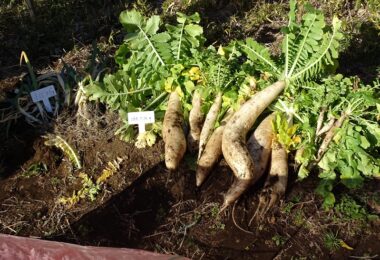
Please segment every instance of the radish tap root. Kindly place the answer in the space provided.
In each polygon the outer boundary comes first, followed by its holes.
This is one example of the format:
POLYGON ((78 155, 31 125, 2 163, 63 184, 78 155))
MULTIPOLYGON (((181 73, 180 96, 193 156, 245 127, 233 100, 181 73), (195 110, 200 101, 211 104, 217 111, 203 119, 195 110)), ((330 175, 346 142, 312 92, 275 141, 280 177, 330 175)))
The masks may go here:
POLYGON ((189 116, 189 120, 190 130, 187 139, 188 145, 188 149, 190 153, 195 153, 198 151, 199 145, 199 141, 203 123, 204 117, 201 111, 202 101, 199 91, 195 91, 193 95, 192 102, 192 108, 190 111, 189 116))
POLYGON ((225 125, 232 116, 232 110, 228 110, 226 116, 222 121, 220 126, 214 130, 206 145, 203 153, 198 161, 198 165, 196 173, 196 184, 198 187, 202 184, 209 174, 214 165, 217 163, 222 154, 222 138, 225 125))
POLYGON ((248 132, 252 127, 258 117, 278 96, 284 89, 287 84, 283 81, 279 81, 275 83, 254 95, 250 100, 243 104, 240 108, 233 116, 227 124, 224 130, 222 141, 222 149, 223 155, 234 174, 237 179, 226 195, 222 209, 224 209, 230 205, 245 192, 255 179, 255 168, 253 160, 246 146, 246 136, 248 132))
POLYGON ((204 150, 209 137, 213 131, 217 117, 220 111, 222 102, 222 94, 223 93, 219 92, 216 97, 215 100, 206 116, 206 118, 200 134, 199 146, 198 159, 199 160, 204 150))
POLYGON ((183 119, 181 103, 178 93, 175 91, 173 91, 170 96, 167 109, 164 117, 163 126, 163 137, 165 144, 165 161, 166 167, 170 170, 174 170, 178 168, 179 164, 185 153, 186 149, 186 140, 184 132, 182 127, 183 119))
POLYGON ((259 197, 259 204, 256 211, 248 224, 250 225, 254 219, 258 220, 262 220, 265 215, 279 200, 285 193, 288 179, 288 157, 286 149, 283 145, 276 140, 273 140, 272 144, 271 163, 269 174, 265 183, 264 188, 261 193, 259 197))

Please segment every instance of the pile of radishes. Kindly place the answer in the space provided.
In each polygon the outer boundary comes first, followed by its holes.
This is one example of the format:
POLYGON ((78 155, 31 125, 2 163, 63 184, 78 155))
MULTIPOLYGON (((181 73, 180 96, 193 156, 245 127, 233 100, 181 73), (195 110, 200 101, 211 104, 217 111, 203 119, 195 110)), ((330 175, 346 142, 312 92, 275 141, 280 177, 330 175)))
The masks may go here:
MULTIPOLYGON (((334 17, 332 28, 325 26, 323 14, 312 8, 304 15, 300 25, 295 21, 296 3, 292 0, 288 27, 284 30, 285 34, 283 42, 283 55, 277 63, 273 61, 267 49, 251 39, 239 43, 240 50, 253 67, 267 68, 261 72, 270 72, 278 81, 256 93, 235 111, 231 106, 216 128, 216 121, 221 110, 223 93, 217 93, 214 101, 205 117, 201 112, 202 99, 196 91, 193 93, 192 108, 189 114, 189 123, 190 129, 187 139, 182 126, 183 119, 182 108, 177 91, 171 93, 163 124, 163 136, 165 143, 165 161, 168 169, 176 170, 188 147, 190 152, 198 151, 196 178, 196 185, 200 186, 218 161, 223 156, 236 178, 234 182, 224 197, 223 210, 234 202, 261 177, 269 169, 263 192, 260 197, 260 202, 255 215, 262 216, 284 195, 287 184, 288 174, 288 149, 277 137, 274 127, 275 113, 284 113, 289 127, 293 124, 293 117, 292 110, 282 111, 276 108, 274 113, 269 113, 268 107, 284 92, 292 91, 303 88, 301 83, 317 79, 323 75, 325 68, 332 64, 337 57, 336 50, 338 46, 338 41, 343 37, 339 31, 340 21, 334 17), (265 110, 269 114, 256 128, 252 129, 257 119, 265 110)), ((283 95, 281 99, 286 99, 287 95, 283 95)))

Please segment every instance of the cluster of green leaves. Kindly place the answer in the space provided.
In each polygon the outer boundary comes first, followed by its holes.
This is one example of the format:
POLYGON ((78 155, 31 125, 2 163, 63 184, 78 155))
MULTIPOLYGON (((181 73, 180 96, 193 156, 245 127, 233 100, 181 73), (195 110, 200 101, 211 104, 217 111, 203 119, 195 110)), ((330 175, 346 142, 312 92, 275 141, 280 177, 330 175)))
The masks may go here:
POLYGON ((60 203, 69 207, 71 207, 75 205, 82 199, 90 199, 88 200, 93 201, 97 198, 96 197, 101 190, 100 184, 95 183, 86 173, 82 172, 78 174, 81 179, 82 187, 77 191, 74 190, 71 196, 67 197, 60 197, 58 201, 60 203))
POLYGON ((325 199, 325 206, 333 205, 335 201, 332 191, 335 184, 341 182, 349 188, 356 188, 362 185, 364 178, 378 176, 380 163, 378 158, 380 138, 380 130, 378 124, 380 106, 377 92, 378 86, 365 86, 350 78, 344 78, 340 75, 327 77, 336 69, 340 42, 343 38, 340 19, 334 17, 330 25, 326 24, 324 14, 307 3, 302 9, 292 0, 290 3, 289 24, 283 29, 282 54, 277 57, 272 56, 268 48, 251 39, 241 42, 232 42, 228 45, 217 50, 212 46, 206 48, 204 44, 203 29, 199 25, 200 19, 198 13, 189 16, 178 13, 176 25, 167 24, 162 26, 159 16, 146 18, 136 11, 126 11, 121 13, 120 20, 127 32, 125 40, 116 53, 115 59, 120 68, 115 73, 107 75, 99 81, 91 81, 85 93, 93 100, 98 100, 105 103, 112 109, 118 111, 125 125, 117 131, 125 140, 130 141, 135 137, 134 129, 129 126, 125 114, 134 111, 155 110, 158 123, 153 125, 144 135, 138 137, 138 142, 141 147, 153 144, 161 130, 161 123, 166 107, 167 93, 178 90, 183 103, 185 120, 191 107, 191 98, 195 91, 200 92, 203 99, 203 112, 207 112, 217 92, 223 92, 223 107, 220 118, 228 108, 237 109, 239 105, 270 81, 281 80, 286 81, 286 89, 273 109, 280 112, 273 126, 276 131, 278 139, 290 150, 298 149, 296 159, 300 166, 298 174, 300 179, 307 177, 313 167, 319 170, 321 181, 318 191, 325 199), (315 160, 323 141, 323 135, 319 136, 317 131, 321 110, 328 111, 324 124, 329 120, 336 120, 344 114, 346 117, 343 124, 334 134, 334 138, 320 160, 315 160), (259 72, 263 76, 254 78, 259 72))
POLYGON ((298 127, 298 131, 288 125, 284 116, 278 116, 274 124, 274 128, 280 141, 289 149, 298 149, 296 160, 301 165, 298 174, 300 179, 307 177, 312 168, 317 168, 320 172, 321 182, 317 190, 325 199, 325 206, 332 206, 335 202, 335 197, 332 191, 336 183, 340 182, 349 188, 357 188, 361 186, 365 178, 371 178, 379 175, 380 162, 378 157, 379 151, 380 129, 378 125, 379 109, 379 103, 378 86, 364 86, 352 78, 344 78, 340 75, 333 77, 326 77, 336 69, 339 49, 343 35, 340 31, 341 23, 338 18, 334 17, 330 27, 325 22, 324 14, 307 3, 303 8, 298 8, 296 1, 290 1, 289 24, 281 30, 284 36, 282 43, 282 54, 278 57, 273 57, 268 49, 251 38, 240 44, 242 52, 247 56, 249 62, 259 70, 287 83, 284 93, 274 108, 283 112, 287 118, 293 117, 298 127), (346 117, 343 124, 336 132, 332 141, 328 146, 322 157, 317 160, 317 153, 323 143, 323 136, 317 136, 318 120, 322 109, 327 111, 327 119, 322 120, 326 125, 329 120, 337 121, 342 115, 346 117))
POLYGON ((335 66, 340 44, 339 41, 344 37, 340 32, 341 23, 339 19, 334 17, 331 27, 326 25, 325 21, 324 14, 307 3, 303 10, 305 11, 300 22, 296 21, 297 7, 296 1, 290 1, 289 21, 288 26, 282 29, 284 36, 282 43, 282 55, 278 58, 272 57, 268 49, 252 39, 247 39, 241 46, 243 51, 252 62, 262 71, 268 72, 273 75, 278 79, 287 81, 288 83, 297 82, 308 82, 312 80, 320 78, 335 66))
POLYGON ((234 83, 243 81, 245 73, 241 73, 237 58, 240 54, 234 44, 218 51, 212 45, 207 49, 204 45, 203 29, 199 24, 200 20, 199 13, 188 16, 181 13, 177 13, 177 25, 167 24, 162 26, 159 16, 153 16, 149 18, 143 16, 138 12, 133 10, 120 13, 120 21, 127 32, 124 43, 120 46, 115 55, 115 59, 119 67, 118 71, 106 75, 98 81, 91 81, 85 91, 91 100, 98 100, 106 104, 113 110, 118 111, 124 124, 116 133, 121 135, 122 139, 129 141, 133 140, 135 136, 135 130, 128 125, 126 112, 154 110, 156 114, 156 123, 142 135, 138 136, 138 147, 154 144, 157 135, 161 133, 161 122, 163 118, 168 94, 173 91, 178 91, 183 103, 185 118, 191 107, 191 98, 195 90, 199 91, 204 100, 203 111, 207 111, 216 93, 220 91, 234 90, 226 95, 224 105, 226 109, 228 100, 232 105, 239 95, 234 93, 239 89, 234 83))
POLYGON ((347 221, 359 221, 364 223, 368 221, 369 220, 378 219, 378 215, 373 215, 368 212, 365 207, 364 207, 355 201, 351 196, 347 195, 343 195, 343 196, 335 206, 334 209, 335 213, 337 214, 339 218, 344 220, 347 221))
POLYGON ((29 166, 27 170, 24 170, 21 176, 25 178, 28 178, 41 175, 42 174, 47 172, 48 170, 47 166, 46 164, 42 162, 37 162, 39 163, 35 163, 29 166))
MULTIPOLYGON (((186 63, 187 65, 192 52, 196 52, 203 44, 204 40, 202 35, 203 31, 202 27, 198 25, 200 18, 197 13, 189 16, 179 13, 177 19, 177 25, 166 25, 164 30, 162 30, 161 21, 159 16, 153 16, 148 19, 135 10, 130 11, 125 11, 120 14, 120 21, 127 32, 124 43, 120 46, 115 55, 115 60, 119 66, 119 70, 112 74, 107 74, 99 81, 91 81, 89 85, 86 89, 86 93, 91 100, 98 100, 108 105, 111 109, 119 112, 121 117, 125 124, 117 132, 125 141, 131 141, 135 136, 134 131, 128 124, 126 117, 127 112, 152 110, 156 110, 156 117, 159 122, 163 117, 163 113, 164 107, 160 107, 167 97, 167 93, 164 88, 166 79, 170 76, 173 67, 179 64, 186 63)), ((155 130, 149 133, 154 136, 159 131, 155 130)), ((153 128, 159 127, 159 125, 155 125, 153 128)))
POLYGON ((320 171, 319 176, 321 180, 317 192, 325 198, 324 205, 328 207, 334 205, 335 197, 332 191, 335 185, 339 182, 352 189, 361 187, 365 178, 371 178, 380 176, 380 161, 378 157, 380 145, 380 128, 377 121, 380 113, 380 104, 378 91, 379 85, 369 86, 361 84, 354 78, 344 78, 340 75, 323 79, 322 84, 312 83, 294 101, 303 105, 299 112, 303 120, 300 127, 300 133, 303 137, 303 142, 299 147, 303 153, 298 153, 296 159, 301 165, 298 174, 300 179, 307 177, 316 154, 323 140, 323 136, 316 137, 317 118, 323 106, 328 113, 326 121, 332 119, 337 120, 344 112, 347 116, 341 127, 335 131, 334 136, 326 152, 316 166, 320 171))

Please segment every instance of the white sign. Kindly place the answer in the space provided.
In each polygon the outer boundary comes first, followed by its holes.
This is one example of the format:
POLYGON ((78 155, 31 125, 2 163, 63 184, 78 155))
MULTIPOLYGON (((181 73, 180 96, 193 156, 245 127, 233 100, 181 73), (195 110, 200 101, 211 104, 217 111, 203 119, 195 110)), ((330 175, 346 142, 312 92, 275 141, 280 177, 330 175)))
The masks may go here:
POLYGON ((145 111, 143 112, 132 112, 128 113, 128 123, 131 124, 137 124, 139 129, 139 133, 144 133, 145 131, 145 124, 153 123, 155 122, 155 118, 154 111, 145 111))
POLYGON ((50 113, 52 112, 52 108, 49 99, 51 97, 56 96, 56 92, 54 87, 53 85, 49 85, 49 86, 31 92, 30 94, 34 103, 41 101, 42 101, 45 107, 46 111, 50 113))

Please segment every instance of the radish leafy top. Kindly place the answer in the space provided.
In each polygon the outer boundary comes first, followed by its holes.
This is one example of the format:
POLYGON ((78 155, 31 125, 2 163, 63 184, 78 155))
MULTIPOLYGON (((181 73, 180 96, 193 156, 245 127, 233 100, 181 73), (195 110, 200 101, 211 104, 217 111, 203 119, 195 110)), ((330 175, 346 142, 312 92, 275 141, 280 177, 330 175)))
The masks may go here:
POLYGON ((345 78, 339 74, 322 80, 322 84, 310 83, 299 94, 293 101, 304 106, 300 107, 299 113, 303 120, 299 128, 300 135, 303 136, 303 141, 298 148, 303 152, 297 153, 295 160, 300 164, 297 176, 301 179, 308 177, 311 165, 320 170, 319 176, 322 180, 317 190, 325 199, 324 206, 328 207, 334 204, 335 198, 332 192, 333 187, 338 181, 349 188, 357 188, 361 186, 366 178, 380 178, 380 160, 378 156, 380 147, 380 127, 377 121, 380 120, 379 82, 372 85, 364 85, 354 78, 345 78), (331 119, 337 121, 343 114, 345 118, 342 126, 335 130, 333 138, 321 158, 318 152, 324 137, 319 134, 316 125, 317 118, 321 112, 326 126, 331 119))
POLYGON ((320 77, 330 67, 335 66, 335 61, 338 57, 339 41, 344 37, 340 31, 341 21, 336 17, 333 18, 331 27, 326 26, 323 13, 308 4, 305 5, 305 13, 300 22, 296 22, 296 16, 297 6, 294 0, 290 2, 289 20, 288 26, 282 29, 284 36, 282 43, 282 56, 276 61, 272 58, 268 49, 252 39, 248 39, 241 45, 243 50, 260 70, 272 73, 279 79, 289 82, 296 81, 301 82, 313 80, 320 77))

